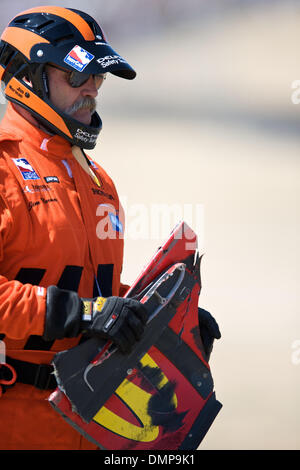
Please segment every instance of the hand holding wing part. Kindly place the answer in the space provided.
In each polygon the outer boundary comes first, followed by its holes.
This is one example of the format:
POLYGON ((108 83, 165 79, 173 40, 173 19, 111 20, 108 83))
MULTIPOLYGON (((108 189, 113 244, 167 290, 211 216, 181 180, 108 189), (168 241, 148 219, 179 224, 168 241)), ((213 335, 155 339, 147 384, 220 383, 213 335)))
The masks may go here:
POLYGON ((96 336, 110 340, 120 347, 121 352, 129 352, 136 341, 138 341, 143 333, 148 317, 147 311, 145 307, 142 303, 134 299, 115 297, 80 298, 76 292, 61 289, 55 286, 50 286, 47 290, 47 304, 43 339, 47 341, 58 339, 75 337, 84 332, 90 336, 96 336))
POLYGON ((218 324, 213 316, 206 310, 198 307, 198 318, 199 322, 200 334, 203 344, 205 352, 207 357, 207 361, 209 361, 211 353, 213 348, 213 344, 215 339, 220 339, 221 335, 220 330, 218 324))
POLYGON ((83 330, 91 336, 96 336, 108 339, 115 343, 119 347, 123 353, 129 353, 136 341, 140 339, 144 331, 144 327, 147 321, 148 316, 146 308, 137 300, 112 296, 107 298, 99 297, 92 299, 82 299, 84 311, 83 318, 83 330))

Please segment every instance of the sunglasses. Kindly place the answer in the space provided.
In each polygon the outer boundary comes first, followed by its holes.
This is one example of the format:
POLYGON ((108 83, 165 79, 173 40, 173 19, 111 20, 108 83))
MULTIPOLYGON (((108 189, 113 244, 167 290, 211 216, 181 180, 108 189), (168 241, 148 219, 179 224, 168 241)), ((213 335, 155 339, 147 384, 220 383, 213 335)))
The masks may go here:
MULTIPOLYGON (((46 64, 49 66, 53 68, 55 68, 62 71, 67 75, 67 79, 69 84, 72 88, 78 88, 80 87, 88 81, 91 76, 92 75, 76 71, 70 71, 56 65, 52 64, 46 64)), ((92 77, 93 76, 95 83, 96 88, 99 89, 103 83, 106 78, 106 73, 102 73, 98 74, 93 74, 92 77)))

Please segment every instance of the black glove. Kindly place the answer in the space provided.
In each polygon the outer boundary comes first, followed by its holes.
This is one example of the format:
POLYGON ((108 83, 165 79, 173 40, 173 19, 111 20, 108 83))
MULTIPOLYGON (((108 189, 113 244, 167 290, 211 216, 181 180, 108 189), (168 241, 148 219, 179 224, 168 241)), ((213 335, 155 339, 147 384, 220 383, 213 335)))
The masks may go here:
POLYGON ((84 311, 82 325, 83 330, 90 335, 108 339, 112 341, 125 353, 130 351, 135 342, 140 339, 144 331, 144 327, 147 321, 148 315, 144 306, 138 301, 130 298, 112 297, 105 298, 99 297, 94 299, 83 299, 84 311))
POLYGON ((220 339, 221 335, 218 324, 212 315, 207 311, 199 307, 198 308, 198 318, 199 322, 200 334, 204 348, 207 358, 208 362, 213 348, 214 339, 220 339))
POLYGON ((52 341, 58 339, 76 337, 82 332, 86 332, 90 335, 110 339, 119 346, 122 352, 129 352, 133 344, 140 338, 143 333, 148 316, 146 309, 139 301, 130 298, 112 297, 105 298, 99 297, 92 299, 81 299, 76 292, 61 289, 55 286, 50 286, 47 290, 45 326, 44 328, 43 339, 47 341, 52 341))

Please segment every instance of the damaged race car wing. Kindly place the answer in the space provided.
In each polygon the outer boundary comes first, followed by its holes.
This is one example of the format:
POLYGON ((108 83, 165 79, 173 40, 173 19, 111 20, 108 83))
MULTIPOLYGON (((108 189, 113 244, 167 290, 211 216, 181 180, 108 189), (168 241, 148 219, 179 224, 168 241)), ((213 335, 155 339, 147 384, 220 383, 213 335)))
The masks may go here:
POLYGON ((56 378, 59 386, 71 401, 73 408, 86 422, 90 421, 125 378, 128 374, 128 370, 132 370, 144 355, 160 336, 176 312, 177 306, 184 300, 195 283, 193 277, 187 272, 183 263, 177 263, 160 276, 146 291, 141 300, 148 312, 149 318, 142 337, 130 353, 124 354, 109 342, 109 348, 104 352, 103 360, 91 361, 108 345, 105 340, 94 338, 88 340, 76 347, 56 354, 53 362, 56 378))
POLYGON ((159 309, 147 325, 148 331, 143 347, 138 347, 128 356, 122 355, 106 342, 92 339, 71 350, 57 354, 54 361, 59 387, 49 398, 51 405, 80 433, 103 449, 163 450, 194 449, 199 445, 218 413, 222 405, 216 400, 210 368, 205 358, 198 325, 198 299, 200 291, 200 259, 196 255, 196 235, 184 222, 175 228, 167 242, 158 251, 126 294, 130 298, 133 294, 148 305, 150 312, 159 309), (182 284, 173 293, 173 300, 163 307, 163 300, 181 278, 182 284), (160 277, 171 264, 172 276, 160 277), (65 368, 64 360, 68 362, 72 354, 72 365, 65 368), (159 280, 164 280, 157 290, 154 286, 159 280), (72 389, 80 383, 80 391, 72 389), (105 353, 98 354, 102 347, 105 353))

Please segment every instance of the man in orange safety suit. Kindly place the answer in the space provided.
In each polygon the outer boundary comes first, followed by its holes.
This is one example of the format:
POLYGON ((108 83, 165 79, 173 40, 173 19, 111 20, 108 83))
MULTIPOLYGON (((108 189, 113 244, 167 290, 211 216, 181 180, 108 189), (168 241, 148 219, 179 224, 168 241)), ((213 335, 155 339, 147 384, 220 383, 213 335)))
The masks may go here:
POLYGON ((137 300, 121 299, 127 288, 120 283, 123 255, 123 239, 124 221, 115 186, 103 169, 86 155, 84 150, 93 148, 101 128, 101 119, 95 111, 95 98, 108 72, 127 79, 134 79, 135 72, 124 59, 112 49, 97 22, 83 12, 57 7, 40 7, 25 11, 13 19, 2 34, 0 48, 0 76, 5 88, 5 95, 9 103, 0 130, 0 336, 5 345, 7 366, 0 366, 0 449, 91 449, 95 448, 51 409, 46 399, 55 382, 50 363, 55 352, 77 345, 83 332, 111 339, 125 352, 141 337, 146 320, 146 314, 143 306, 137 300), (14 376, 16 371, 17 381, 10 387, 4 385, 14 376))
MULTIPOLYGON (((108 73, 127 79, 133 79, 136 74, 132 67, 109 45, 101 28, 93 18, 78 10, 52 6, 43 6, 27 10, 14 17, 1 36, 0 51, 0 78, 8 104, 5 116, 0 125, 0 340, 6 351, 6 363, 0 362, 0 449, 96 449, 95 445, 90 443, 71 427, 51 407, 46 398, 56 386, 51 363, 55 353, 75 346, 86 337, 95 336, 110 339, 126 354, 142 336, 147 318, 144 306, 138 300, 123 298, 128 286, 121 284, 120 277, 122 271, 124 218, 115 187, 111 179, 101 167, 86 155, 85 150, 94 148, 102 123, 96 109, 95 98, 108 73)), ((214 337, 219 337, 218 327, 210 316, 207 321, 209 351, 214 337)))

